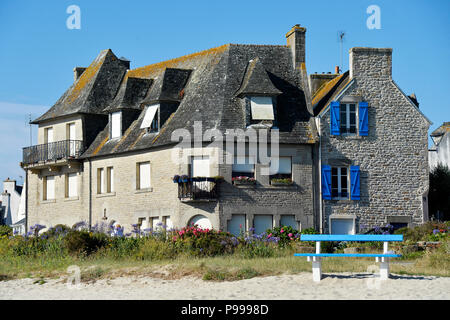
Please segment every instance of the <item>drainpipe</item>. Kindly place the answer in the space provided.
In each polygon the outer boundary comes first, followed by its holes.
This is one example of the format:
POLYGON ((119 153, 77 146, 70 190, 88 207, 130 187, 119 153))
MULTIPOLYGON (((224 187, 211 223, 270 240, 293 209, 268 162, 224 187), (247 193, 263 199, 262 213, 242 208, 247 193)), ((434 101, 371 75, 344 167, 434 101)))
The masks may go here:
POLYGON ((318 162, 319 166, 318 167, 319 171, 318 176, 319 174, 319 208, 320 226, 319 230, 322 235, 323 231, 323 207, 322 202, 323 204, 322 195, 322 189, 321 172, 322 174, 321 165, 322 161, 321 154, 321 118, 319 115, 318 120, 318 125, 317 125, 319 136, 319 157, 318 162))
POLYGON ((28 188, 28 169, 26 169, 25 172, 26 173, 25 178, 25 227, 24 225, 25 230, 24 231, 26 235, 28 228, 28 188))
POLYGON ((88 157, 89 167, 89 206, 89 230, 91 230, 92 224, 92 164, 90 159, 88 157))

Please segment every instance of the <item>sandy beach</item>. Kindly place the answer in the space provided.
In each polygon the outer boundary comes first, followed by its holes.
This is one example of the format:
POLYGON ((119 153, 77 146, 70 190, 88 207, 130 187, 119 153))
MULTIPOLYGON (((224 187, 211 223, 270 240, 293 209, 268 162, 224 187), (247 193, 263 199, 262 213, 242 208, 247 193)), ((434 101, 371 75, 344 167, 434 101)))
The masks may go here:
POLYGON ((66 279, 48 279, 44 284, 35 283, 36 279, 27 278, 0 282, 0 299, 6 300, 10 299, 55 300, 64 299, 89 300, 93 299, 108 300, 141 299, 164 300, 213 300, 217 299, 232 300, 236 299, 273 300, 331 299, 336 300, 344 299, 367 300, 373 299, 390 300, 402 299, 411 300, 425 300, 450 299, 450 278, 444 277, 397 275, 393 274, 388 281, 379 281, 373 274, 365 273, 353 273, 325 274, 323 280, 319 283, 313 283, 311 273, 301 273, 294 275, 288 275, 261 277, 237 281, 213 282, 190 277, 173 280, 167 280, 159 278, 130 276, 111 279, 102 279, 92 283, 82 283, 77 286, 68 286, 66 279))

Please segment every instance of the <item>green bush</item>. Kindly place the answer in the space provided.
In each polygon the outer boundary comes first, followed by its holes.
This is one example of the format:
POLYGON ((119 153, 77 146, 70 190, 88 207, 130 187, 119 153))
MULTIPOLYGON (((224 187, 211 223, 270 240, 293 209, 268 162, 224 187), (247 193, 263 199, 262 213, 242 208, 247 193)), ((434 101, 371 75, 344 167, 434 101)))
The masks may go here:
POLYGON ((106 234, 87 232, 89 231, 79 231, 71 230, 64 238, 64 244, 70 254, 74 254, 89 255, 95 252, 99 249, 105 247, 108 243, 106 234))
POLYGON ((134 254, 134 257, 139 260, 159 260, 172 259, 176 257, 178 252, 174 244, 170 242, 162 241, 149 237, 148 238, 144 238, 140 241, 140 245, 137 248, 134 254))
POLYGON ((13 234, 13 230, 10 226, 4 225, 0 225, 0 236, 12 236, 13 234))
POLYGON ((299 232, 295 229, 290 226, 282 226, 280 227, 276 227, 272 229, 268 229, 267 228, 266 233, 272 237, 276 237, 279 238, 278 245, 282 246, 283 247, 287 245, 290 245, 291 242, 296 240, 299 236, 299 232))
POLYGON ((212 256, 231 252, 233 245, 231 240, 232 236, 228 233, 214 230, 205 229, 201 229, 196 226, 182 228, 182 229, 171 234, 172 240, 176 249, 180 251, 186 252, 194 256, 212 256))

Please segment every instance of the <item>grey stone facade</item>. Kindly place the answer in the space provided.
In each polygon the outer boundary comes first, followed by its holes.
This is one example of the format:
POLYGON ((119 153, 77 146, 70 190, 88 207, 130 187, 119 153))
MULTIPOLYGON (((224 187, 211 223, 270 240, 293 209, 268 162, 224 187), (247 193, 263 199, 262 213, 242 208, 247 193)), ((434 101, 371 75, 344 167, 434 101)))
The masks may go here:
POLYGON ((392 80, 392 49, 352 48, 350 52, 350 76, 344 88, 331 99, 341 103, 350 102, 357 103, 361 101, 368 102, 368 117, 369 129, 367 137, 357 134, 330 135, 330 107, 323 109, 318 118, 320 125, 320 142, 321 164, 339 167, 360 166, 360 200, 323 200, 322 206, 324 232, 329 232, 330 218, 348 217, 355 220, 355 233, 362 227, 371 228, 389 223, 407 223, 411 225, 420 224, 426 219, 424 215, 428 185, 427 133, 430 123, 419 110, 398 87, 392 80))

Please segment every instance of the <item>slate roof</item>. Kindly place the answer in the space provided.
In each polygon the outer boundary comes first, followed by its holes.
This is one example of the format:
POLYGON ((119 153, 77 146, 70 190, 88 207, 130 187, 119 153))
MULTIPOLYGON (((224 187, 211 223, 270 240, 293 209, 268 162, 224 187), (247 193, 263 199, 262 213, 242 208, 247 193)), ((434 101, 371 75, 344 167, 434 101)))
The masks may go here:
POLYGON ((257 93, 277 96, 277 106, 278 126, 280 130, 280 142, 297 144, 302 143, 312 144, 316 142, 317 136, 312 115, 308 112, 305 94, 301 85, 302 81, 300 70, 294 70, 290 47, 278 45, 250 45, 228 44, 200 52, 126 71, 110 50, 102 51, 77 82, 73 84, 51 109, 33 122, 78 112, 88 112, 104 114, 113 110, 123 108, 140 109, 154 101, 166 101, 179 104, 176 110, 163 125, 159 133, 148 133, 140 127, 145 112, 141 112, 138 118, 133 121, 120 139, 109 140, 109 124, 100 132, 81 157, 91 157, 138 150, 176 143, 171 141, 171 133, 177 129, 188 129, 192 134, 194 121, 202 121, 202 129, 218 129, 224 132, 228 129, 246 128, 245 111, 235 93, 246 94, 257 93), (79 86, 79 82, 85 83, 81 95, 70 101, 79 86), (99 95, 100 91, 104 91, 101 101, 95 98, 99 95))
POLYGON ((275 87, 271 81, 259 58, 250 60, 247 66, 246 70, 241 87, 239 89, 236 93, 236 96, 255 95, 271 96, 275 96, 283 93, 275 87))
POLYGON ((431 135, 433 137, 441 136, 448 132, 450 132, 450 122, 444 122, 441 126, 432 132, 431 135))
POLYGON ((121 83, 127 69, 126 63, 116 57, 110 49, 102 51, 90 65, 49 110, 41 116, 30 123, 37 124, 44 121, 75 114, 85 113, 90 114, 105 114, 104 108, 111 103, 121 83))
POLYGON ((110 105, 103 110, 107 112, 110 112, 122 109, 140 109, 139 103, 143 100, 152 84, 153 80, 151 79, 147 79, 131 77, 128 77, 127 81, 123 82, 116 96, 110 105))
POLYGON ((347 71, 342 74, 323 84, 316 92, 312 98, 312 102, 314 114, 316 116, 324 109, 343 88, 347 85, 350 80, 349 75, 349 71, 347 71))

